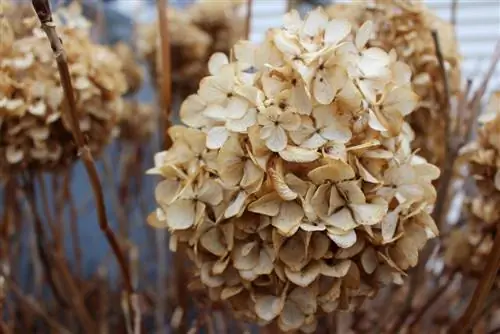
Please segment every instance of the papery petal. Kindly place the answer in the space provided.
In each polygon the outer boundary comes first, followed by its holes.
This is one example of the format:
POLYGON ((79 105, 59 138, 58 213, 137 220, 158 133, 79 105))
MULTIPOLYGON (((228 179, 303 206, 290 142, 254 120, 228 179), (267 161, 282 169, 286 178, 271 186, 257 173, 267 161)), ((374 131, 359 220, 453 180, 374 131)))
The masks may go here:
POLYGON ((370 204, 351 204, 350 207, 354 214, 354 218, 357 223, 363 225, 373 225, 382 221, 387 212, 388 207, 387 204, 370 204))
POLYGON ((335 19, 328 22, 325 32, 325 36, 324 37, 325 43, 336 45, 344 39, 351 31, 351 25, 348 20, 335 19))
POLYGON ((347 208, 342 208, 340 211, 336 212, 329 216, 322 218, 326 226, 333 226, 341 230, 346 232, 352 230, 358 225, 347 208))
POLYGON ((372 33, 373 28, 373 24, 372 21, 366 21, 358 30, 356 34, 355 40, 355 44, 359 51, 360 50, 366 45, 366 44, 370 38, 372 33))
POLYGON ((236 216, 238 216, 243 210, 245 206, 245 203, 248 197, 247 193, 243 191, 240 191, 227 208, 224 213, 224 217, 226 218, 230 218, 236 216))
POLYGON ((180 108, 180 117, 183 123, 191 127, 198 128, 205 127, 208 123, 208 121, 204 115, 203 111, 206 107, 206 103, 200 96, 196 94, 192 94, 185 99, 180 108))
POLYGON ((299 115, 292 112, 285 112, 279 116, 279 120, 280 126, 284 129, 288 131, 292 131, 296 130, 300 127, 301 123, 301 119, 299 115))
POLYGON ((321 184, 327 181, 338 182, 354 178, 355 177, 355 173, 351 166, 343 161, 337 160, 332 160, 327 164, 319 167, 315 169, 308 173, 310 180, 316 184, 321 184))
POLYGON ((300 163, 312 162, 320 158, 320 154, 317 151, 298 147, 288 145, 284 151, 279 152, 279 155, 286 161, 300 163))
POLYGON ((313 261, 300 271, 294 271, 287 267, 285 267, 285 273, 288 279, 293 283, 301 287, 307 287, 317 278, 321 271, 321 262, 317 261, 313 261))
POLYGON ((207 134, 206 143, 207 148, 212 149, 218 149, 222 147, 228 138, 229 134, 228 130, 224 127, 220 126, 216 127, 214 127, 209 130, 207 134))
POLYGON ((216 121, 225 121, 227 117, 226 109, 220 105, 216 104, 211 104, 206 107, 203 112, 203 115, 206 117, 216 121))
POLYGON ((280 211, 278 215, 272 219, 272 225, 276 227, 282 234, 286 236, 290 236, 294 234, 298 229, 301 221, 304 216, 304 212, 300 205, 294 202, 285 202, 281 204, 280 211))
POLYGON ((296 330, 300 328, 304 324, 305 320, 305 315, 300 309, 297 304, 291 301, 286 301, 283 309, 280 315, 278 323, 281 331, 287 332, 296 330))
POLYGON ((198 199, 213 206, 215 206, 221 203, 223 199, 223 192, 221 186, 216 181, 212 179, 207 179, 209 180, 204 181, 202 186, 198 192, 198 199))
POLYGON ((214 255, 221 257, 225 255, 228 251, 221 241, 222 237, 221 231, 217 228, 212 228, 203 234, 200 239, 200 244, 209 252, 214 255))
POLYGON ((228 119, 226 123, 226 128, 231 131, 236 132, 242 133, 246 132, 248 128, 256 124, 257 118, 257 110, 254 108, 250 108, 242 118, 238 119, 228 119))
POLYGON ((299 82, 291 89, 290 102, 297 110, 297 113, 301 115, 310 115, 312 108, 312 104, 311 99, 306 89, 306 88, 302 82, 299 82))
POLYGON ((179 199, 167 207, 165 209, 167 223, 170 229, 174 230, 184 230, 189 228, 193 226, 195 222, 195 203, 190 200, 181 200, 179 199))
POLYGON ((243 98, 239 97, 232 97, 231 99, 230 97, 228 104, 226 108, 227 117, 230 119, 241 119, 246 113, 249 108, 249 102, 243 98))
POLYGON ((340 278, 346 276, 349 270, 352 263, 352 261, 350 260, 343 260, 333 265, 329 265, 322 261, 321 274, 330 277, 340 278))
POLYGON ((345 234, 335 234, 328 232, 328 236, 335 244, 341 248, 348 248, 352 246, 356 243, 357 238, 356 233, 353 229, 345 234))
POLYGON ((314 77, 313 86, 313 90, 314 96, 319 103, 326 105, 330 104, 333 100, 335 96, 336 91, 334 91, 334 88, 329 80, 327 71, 323 70, 318 70, 314 77))
POLYGON ((277 216, 280 210, 280 206, 281 202, 280 198, 277 193, 270 193, 261 197, 255 201, 248 205, 248 211, 269 216, 277 216))
POLYGON ((229 63, 229 61, 227 57, 224 53, 220 52, 215 52, 217 53, 212 54, 208 62, 208 69, 210 74, 214 75, 218 73, 221 68, 229 63))
POLYGON ((269 137, 267 137, 266 141, 266 145, 271 151, 275 152, 279 152, 285 149, 287 145, 287 135, 284 129, 280 126, 272 126, 274 127, 270 127, 271 131, 269 137))
POLYGON ((259 318, 265 321, 270 321, 277 317, 282 311, 284 304, 282 298, 274 296, 268 295, 263 296, 257 296, 255 302, 255 312, 259 318))

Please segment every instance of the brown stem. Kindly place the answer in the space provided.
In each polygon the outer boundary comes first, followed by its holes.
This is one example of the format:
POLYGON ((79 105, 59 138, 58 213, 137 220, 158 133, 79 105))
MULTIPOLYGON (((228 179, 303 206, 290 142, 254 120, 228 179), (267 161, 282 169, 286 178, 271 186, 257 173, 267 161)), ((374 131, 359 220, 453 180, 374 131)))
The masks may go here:
POLYGON ((64 197, 68 199, 70 222, 70 227, 71 239, 72 243, 75 262, 76 271, 77 275, 81 277, 83 272, 82 265, 82 253, 80 245, 80 240, 78 226, 78 214, 74 198, 71 192, 69 181, 69 172, 64 185, 64 197))
POLYGON ((56 333, 67 334, 72 334, 69 330, 65 328, 54 319, 49 316, 44 310, 42 306, 33 298, 28 297, 24 295, 22 291, 13 281, 9 280, 10 289, 19 300, 30 309, 35 313, 39 314, 50 327, 54 329, 56 333))
POLYGON ((75 97, 73 91, 72 83, 65 51, 61 40, 57 34, 53 20, 49 2, 48 0, 31 0, 40 21, 43 29, 47 36, 55 56, 63 88, 68 105, 68 117, 70 121, 72 133, 78 148, 79 155, 84 165, 90 181, 94 195, 96 204, 99 226, 106 238, 118 262, 129 298, 134 294, 134 288, 131 281, 127 264, 116 236, 109 226, 107 219, 102 187, 99 178, 90 149, 86 144, 82 133, 79 127, 75 97))
POLYGON ((420 307, 414 318, 409 325, 410 329, 410 333, 413 327, 422 319, 425 314, 431 307, 443 294, 448 288, 453 281, 457 272, 458 271, 453 271, 448 277, 446 281, 437 289, 435 291, 427 301, 427 302, 420 307))
POLYGON ((156 0, 159 26, 160 42, 161 51, 160 64, 159 64, 162 71, 161 79, 160 100, 160 105, 163 111, 164 122, 164 141, 163 145, 166 150, 172 145, 172 140, 168 134, 168 130, 171 125, 170 117, 171 101, 171 61, 170 46, 168 24, 167 14, 168 6, 168 0, 156 0))
POLYGON ((56 282, 52 268, 52 261, 47 251, 48 247, 48 243, 46 242, 45 231, 44 232, 42 221, 38 212, 35 200, 34 188, 32 180, 27 176, 24 186, 24 193, 30 208, 34 224, 36 247, 41 264, 47 280, 57 302, 64 308, 68 307, 68 303, 61 292, 60 288, 56 282))
POLYGON ((496 278, 496 274, 500 266, 500 220, 495 224, 497 225, 495 240, 491 251, 488 257, 485 268, 473 294, 468 306, 462 315, 450 329, 450 333, 462 334, 467 332, 470 327, 475 316, 478 311, 483 305, 490 291, 494 284, 496 278))
POLYGON ((247 0, 247 8, 246 15, 247 13, 245 24, 245 29, 246 39, 249 40, 251 35, 251 30, 252 14, 253 0, 247 0))

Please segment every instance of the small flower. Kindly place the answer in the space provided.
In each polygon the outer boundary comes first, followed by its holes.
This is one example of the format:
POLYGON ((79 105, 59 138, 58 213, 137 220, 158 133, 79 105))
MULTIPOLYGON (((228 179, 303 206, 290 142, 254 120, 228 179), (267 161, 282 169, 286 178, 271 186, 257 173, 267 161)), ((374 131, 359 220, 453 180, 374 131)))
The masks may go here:
POLYGON ((266 141, 266 145, 272 152, 280 152, 286 148, 288 141, 287 131, 293 131, 298 129, 300 125, 300 116, 292 112, 287 111, 283 112, 277 106, 272 106, 259 113, 258 118, 258 123, 262 126, 260 130, 260 137, 266 141))

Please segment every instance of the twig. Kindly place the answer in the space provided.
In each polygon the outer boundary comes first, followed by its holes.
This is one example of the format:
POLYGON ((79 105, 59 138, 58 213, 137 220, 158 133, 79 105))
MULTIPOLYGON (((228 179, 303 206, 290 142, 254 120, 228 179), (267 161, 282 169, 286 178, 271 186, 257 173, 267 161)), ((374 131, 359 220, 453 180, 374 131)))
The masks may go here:
POLYGON ((253 0, 247 0, 247 8, 246 15, 247 13, 245 24, 245 29, 246 39, 249 40, 251 36, 251 28, 252 18, 253 0))
POLYGON ((166 264, 167 259, 166 256, 167 252, 166 245, 165 231, 163 229, 159 229, 155 231, 157 251, 157 255, 158 269, 156 287, 157 292, 156 307, 155 318, 157 330, 157 333, 163 333, 165 326, 165 307, 166 295, 165 286, 166 264))
POLYGON ((16 295, 19 300, 27 306, 34 312, 40 315, 50 327, 52 327, 57 333, 66 334, 72 334, 69 330, 65 328, 54 319, 49 316, 43 309, 41 305, 37 303, 35 299, 25 296, 22 291, 13 281, 9 280, 9 285, 12 292, 16 295))
POLYGON ((425 314, 431 307, 443 294, 448 288, 453 281, 457 272, 456 270, 450 273, 446 281, 437 289, 435 291, 427 301, 427 302, 422 305, 412 321, 410 323, 409 327, 411 333, 411 328, 413 328, 421 319, 425 314))
POLYGON ((134 289, 131 282, 127 261, 125 259, 118 241, 114 232, 110 229, 107 218, 102 187, 99 178, 92 154, 85 142, 84 137, 79 127, 76 103, 66 56, 61 40, 57 34, 53 20, 49 2, 48 0, 32 0, 33 6, 41 23, 42 28, 47 36, 55 56, 61 80, 68 106, 68 117, 70 121, 72 133, 78 148, 79 155, 84 165, 90 181, 94 195, 96 204, 99 226, 106 238, 118 262, 129 298, 134 294, 134 289))
POLYGON ((497 227, 496 234, 493 246, 487 260, 486 265, 479 282, 477 285, 469 304, 463 314, 451 328, 450 333, 462 334, 467 332, 470 327, 475 316, 478 311, 483 305, 495 281, 497 272, 500 266, 500 220, 496 224, 497 227))
POLYGON ((160 38, 161 56, 160 67, 162 71, 161 80, 160 101, 160 105, 163 111, 162 115, 164 118, 164 129, 163 146, 166 150, 171 146, 172 140, 168 134, 168 130, 171 125, 170 117, 171 105, 171 61, 170 46, 167 14, 168 0, 157 0, 157 7, 160 38))

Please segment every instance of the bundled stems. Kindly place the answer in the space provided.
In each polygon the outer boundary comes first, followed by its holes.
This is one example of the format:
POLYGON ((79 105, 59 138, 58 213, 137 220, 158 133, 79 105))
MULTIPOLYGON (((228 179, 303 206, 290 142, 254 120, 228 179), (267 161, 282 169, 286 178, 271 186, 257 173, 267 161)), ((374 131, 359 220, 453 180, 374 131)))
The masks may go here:
POLYGON ((99 178, 90 149, 86 144, 82 133, 79 127, 75 97, 74 98, 72 83, 65 52, 61 40, 57 34, 53 20, 49 2, 48 0, 32 0, 33 6, 41 23, 42 28, 48 37, 50 44, 55 56, 61 80, 62 85, 68 105, 68 116, 71 126, 72 134, 78 148, 79 155, 84 165, 90 180, 96 203, 99 226, 108 241, 120 267, 129 299, 134 295, 134 289, 130 277, 128 265, 115 234, 110 228, 107 219, 102 187, 99 178))
POLYGON ((477 313, 481 308, 485 302, 488 295, 495 282, 497 272, 500 266, 500 220, 496 224, 497 227, 495 239, 492 250, 488 257, 485 269, 482 274, 481 278, 465 311, 455 324, 451 328, 449 333, 465 334, 471 326, 474 319, 477 313))

